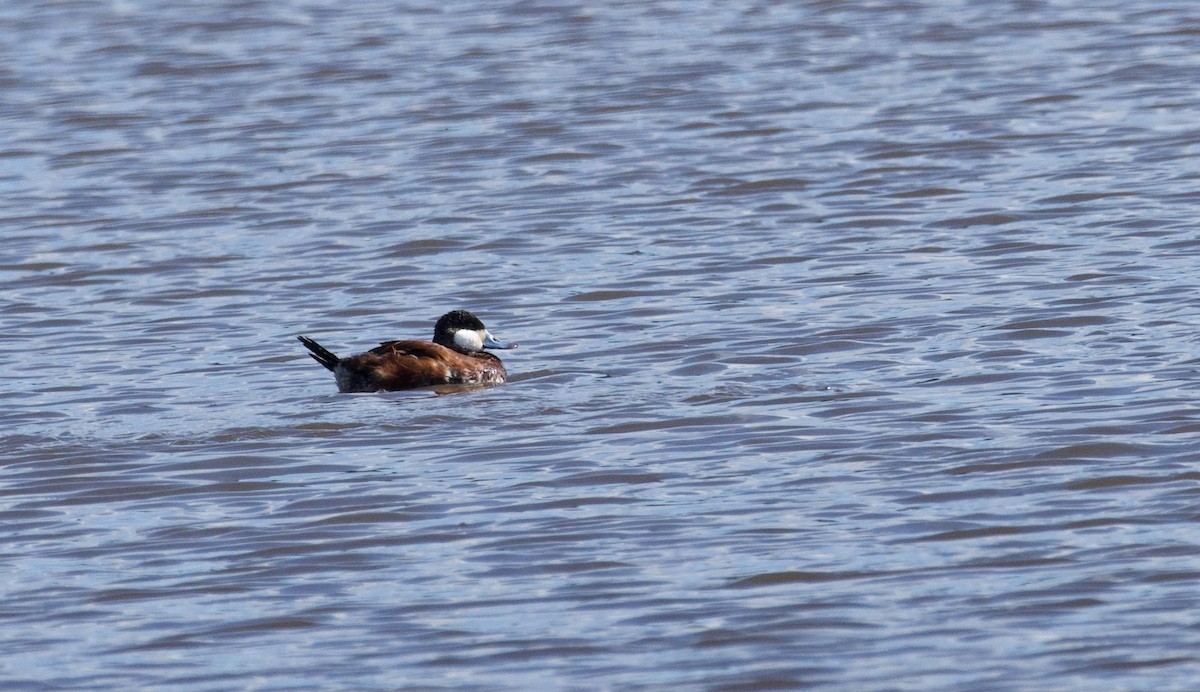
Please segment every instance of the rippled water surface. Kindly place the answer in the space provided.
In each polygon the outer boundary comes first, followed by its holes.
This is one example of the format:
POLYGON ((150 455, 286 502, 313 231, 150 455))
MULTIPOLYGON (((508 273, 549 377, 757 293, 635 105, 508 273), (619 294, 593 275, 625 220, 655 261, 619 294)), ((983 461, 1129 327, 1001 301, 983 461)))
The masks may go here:
POLYGON ((0 442, 0 679, 5 689, 1081 689, 1195 689, 1200 683, 1200 337, 1200 165, 1200 9, 1191 2, 949 1, 376 3, 65 1, 0 6, 0 442), (438 314, 464 306, 521 349, 503 353, 511 382, 475 392, 343 395, 294 339, 306 333, 345 356, 392 338, 428 338, 438 314))

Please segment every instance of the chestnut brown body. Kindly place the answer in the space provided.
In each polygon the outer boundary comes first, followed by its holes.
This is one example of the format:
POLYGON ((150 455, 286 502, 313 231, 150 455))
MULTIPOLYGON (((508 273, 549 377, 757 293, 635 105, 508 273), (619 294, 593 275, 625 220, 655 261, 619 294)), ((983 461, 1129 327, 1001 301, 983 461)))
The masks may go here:
POLYGON ((343 392, 363 392, 390 391, 450 384, 499 384, 505 382, 507 375, 504 365, 498 357, 483 348, 516 348, 494 338, 477 318, 465 311, 460 310, 445 314, 435 326, 434 341, 412 340, 388 341, 364 353, 341 359, 309 337, 297 337, 309 350, 315 360, 334 373, 339 390, 343 392))

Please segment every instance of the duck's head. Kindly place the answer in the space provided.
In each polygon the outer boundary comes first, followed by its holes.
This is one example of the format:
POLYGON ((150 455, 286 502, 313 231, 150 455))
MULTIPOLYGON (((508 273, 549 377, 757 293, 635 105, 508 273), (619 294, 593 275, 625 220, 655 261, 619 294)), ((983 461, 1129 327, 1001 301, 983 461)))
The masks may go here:
POLYGON ((442 316, 435 325, 434 342, 461 352, 468 353, 478 352, 484 349, 507 349, 516 348, 517 344, 504 342, 495 338, 478 318, 466 310, 455 310, 442 316))

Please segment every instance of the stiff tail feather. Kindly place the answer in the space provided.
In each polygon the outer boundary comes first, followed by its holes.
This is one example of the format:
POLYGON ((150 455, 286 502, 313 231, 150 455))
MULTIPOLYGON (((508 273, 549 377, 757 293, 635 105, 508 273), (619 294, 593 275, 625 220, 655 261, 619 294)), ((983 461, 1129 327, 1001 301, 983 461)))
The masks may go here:
POLYGON ((338 356, 322 346, 312 339, 305 336, 297 336, 298 340, 311 352, 309 355, 328 370, 333 371, 340 360, 338 356))

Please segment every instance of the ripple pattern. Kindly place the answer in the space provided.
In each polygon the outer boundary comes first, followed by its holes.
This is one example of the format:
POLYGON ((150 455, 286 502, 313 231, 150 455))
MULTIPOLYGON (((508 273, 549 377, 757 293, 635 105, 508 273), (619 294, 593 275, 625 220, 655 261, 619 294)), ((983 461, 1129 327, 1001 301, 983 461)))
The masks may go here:
POLYGON ((266 3, 64 2, 0 6, 0 316, 0 516, 3 520, 0 681, 5 689, 248 689, 1190 689, 1200 677, 1197 518, 1200 505, 1200 301, 1197 297, 1200 16, 1188 2, 750 2, 266 3), (425 337, 438 314, 466 306, 522 349, 506 353, 510 383, 474 392, 342 395, 294 342, 304 332, 347 354, 392 338, 425 337))

